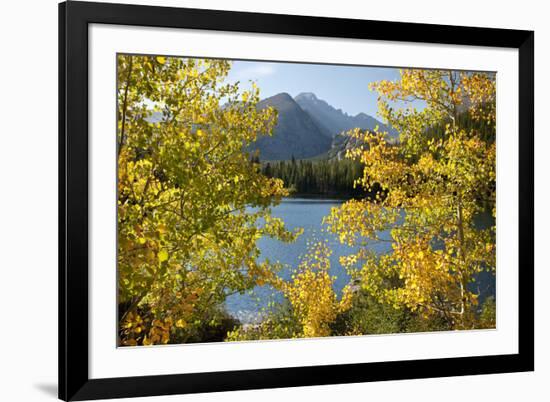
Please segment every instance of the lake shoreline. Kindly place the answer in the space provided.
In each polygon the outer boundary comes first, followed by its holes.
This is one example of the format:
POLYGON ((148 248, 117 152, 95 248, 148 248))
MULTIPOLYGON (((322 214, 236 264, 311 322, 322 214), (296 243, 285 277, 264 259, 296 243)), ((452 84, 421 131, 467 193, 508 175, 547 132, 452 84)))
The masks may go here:
POLYGON ((303 193, 293 193, 288 196, 283 198, 284 200, 303 199, 309 200, 330 201, 344 202, 357 198, 352 196, 346 196, 335 194, 325 194, 303 193))

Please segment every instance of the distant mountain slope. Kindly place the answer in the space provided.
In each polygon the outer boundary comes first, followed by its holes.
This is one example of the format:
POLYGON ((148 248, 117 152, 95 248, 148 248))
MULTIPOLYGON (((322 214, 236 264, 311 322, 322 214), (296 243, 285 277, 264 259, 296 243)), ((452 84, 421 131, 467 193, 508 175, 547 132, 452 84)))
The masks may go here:
POLYGON ((364 145, 363 141, 348 136, 341 133, 335 136, 332 143, 331 148, 327 153, 326 159, 330 160, 335 159, 341 160, 345 158, 346 152, 348 150, 354 149, 364 145))
POLYGON ((260 137, 252 147, 252 149, 259 149, 261 160, 290 160, 293 156, 297 159, 309 158, 327 151, 331 146, 332 138, 327 130, 319 127, 314 121, 309 114, 304 111, 294 100, 288 93, 281 93, 261 101, 257 107, 261 109, 270 106, 274 108, 278 111, 278 121, 272 137, 260 137))
POLYGON ((325 101, 317 98, 315 94, 311 93, 301 93, 294 98, 301 108, 309 114, 319 126, 324 127, 333 137, 342 132, 355 128, 373 130, 378 124, 380 131, 387 131, 392 137, 396 137, 397 133, 394 129, 387 126, 373 117, 361 112, 355 116, 351 116, 339 109, 334 108, 325 101))

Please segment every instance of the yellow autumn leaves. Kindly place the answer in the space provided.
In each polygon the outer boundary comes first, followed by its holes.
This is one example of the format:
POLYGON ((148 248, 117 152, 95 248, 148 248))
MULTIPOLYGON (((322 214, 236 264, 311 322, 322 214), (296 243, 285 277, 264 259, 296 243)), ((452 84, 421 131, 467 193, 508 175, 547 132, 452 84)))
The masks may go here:
POLYGON ((331 249, 324 243, 317 243, 310 249, 290 281, 283 286, 283 293, 288 299, 303 328, 302 337, 319 337, 331 335, 329 325, 335 318, 341 308, 333 287, 334 277, 329 274, 331 249))
POLYGON ((361 161, 364 166, 364 174, 357 184, 371 191, 375 185, 383 189, 373 201, 349 201, 331 212, 325 220, 332 232, 338 235, 342 243, 362 246, 357 253, 342 258, 341 262, 359 278, 362 288, 382 303, 421 312, 425 317, 442 317, 453 329, 476 327, 475 314, 479 291, 470 285, 481 271, 495 272, 495 194, 496 190, 495 101, 495 80, 491 74, 413 69, 401 71, 400 80, 375 82, 370 87, 379 93, 379 113, 401 134, 398 141, 390 141, 384 133, 366 133, 356 129, 348 134, 361 139, 366 146, 348 152, 347 157, 361 161), (369 244, 389 240, 393 246, 390 252, 380 255, 367 252, 369 244), (479 224, 483 217, 493 214, 486 225, 479 224), (380 233, 390 232, 390 236, 381 240, 380 233), (410 103, 423 104, 423 108, 410 107, 410 103))
POLYGON ((291 242, 297 235, 286 230, 282 221, 270 216, 270 207, 288 194, 281 181, 262 176, 243 149, 260 135, 271 135, 276 113, 270 108, 259 110, 256 106, 259 100, 259 90, 241 91, 238 85, 223 83, 231 67, 230 61, 218 60, 118 55, 118 130, 117 135, 118 157, 118 254, 119 338, 122 345, 142 345, 185 341, 197 338, 211 324, 221 320, 220 307, 228 292, 243 292, 273 279, 276 264, 258 263, 256 241, 263 236, 270 236, 291 242), (247 211, 247 207, 254 207, 254 212, 247 211))
POLYGON ((222 60, 120 55, 118 59, 118 129, 117 136, 118 158, 118 248, 119 344, 124 345, 149 345, 195 341, 224 319, 220 309, 228 294, 246 292, 257 286, 269 285, 283 293, 287 315, 277 322, 269 313, 258 327, 230 331, 226 339, 331 336, 336 319, 351 308, 358 289, 386 306, 420 314, 428 320, 439 318, 455 329, 475 327, 479 292, 469 285, 483 270, 495 274, 495 196, 496 192, 495 89, 494 77, 488 74, 431 70, 403 70, 399 80, 374 83, 370 87, 379 94, 379 114, 400 133, 398 141, 381 133, 353 130, 348 134, 364 145, 347 151, 346 157, 360 162, 365 170, 356 184, 375 195, 369 198, 348 200, 323 219, 327 229, 356 251, 339 259, 352 278, 339 298, 334 290, 334 277, 330 275, 330 247, 323 243, 314 244, 288 281, 278 277, 279 263, 259 260, 258 240, 265 236, 292 243, 302 231, 288 231, 283 221, 271 215, 271 207, 289 194, 281 180, 264 177, 245 149, 260 136, 272 134, 277 114, 272 108, 258 109, 259 90, 241 91, 238 85, 224 82, 232 63, 222 60), (377 255, 370 250, 376 242, 391 245, 388 252, 377 255), (494 217, 484 227, 478 221, 486 212, 494 217))

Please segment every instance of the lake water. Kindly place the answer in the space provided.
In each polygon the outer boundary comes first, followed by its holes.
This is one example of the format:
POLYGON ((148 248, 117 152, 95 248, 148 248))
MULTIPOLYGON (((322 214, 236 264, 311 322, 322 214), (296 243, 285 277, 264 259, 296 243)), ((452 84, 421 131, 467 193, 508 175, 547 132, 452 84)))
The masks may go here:
MULTIPOLYGON (((331 275, 336 276, 334 287, 336 292, 340 295, 341 290, 349 282, 349 277, 339 263, 339 257, 350 254, 355 249, 341 244, 336 236, 323 230, 322 219, 330 213, 332 207, 339 206, 343 201, 337 200, 292 198, 283 200, 278 206, 273 208, 272 215, 284 220, 288 229, 303 228, 305 232, 293 243, 285 243, 269 238, 263 238, 258 241, 258 245, 261 251, 261 259, 267 258, 271 261, 278 261, 286 266, 279 274, 283 279, 289 279, 291 272, 291 268, 299 265, 301 258, 307 251, 307 244, 322 240, 326 241, 333 252, 330 258, 331 264, 331 275)), ((253 323, 260 319, 259 312, 271 301, 280 302, 284 299, 281 294, 270 287, 255 287, 251 293, 230 295, 227 299, 225 305, 228 312, 243 323, 253 323)), ((495 276, 489 273, 481 273, 475 282, 471 286, 480 292, 480 299, 481 303, 488 295, 495 295, 495 276)), ((370 245, 371 249, 380 253, 388 251, 392 246, 385 242, 370 245)), ((483 228, 493 223, 491 215, 488 214, 480 217, 478 225, 483 228)), ((388 238, 388 234, 383 233, 381 237, 388 238)))
MULTIPOLYGON (((339 206, 343 201, 337 200, 292 198, 283 200, 279 205, 273 208, 272 215, 284 220, 288 229, 303 228, 303 233, 294 243, 285 243, 269 238, 263 238, 258 241, 258 245, 261 251, 261 259, 267 258, 271 261, 278 261, 287 266, 278 274, 285 279, 289 279, 291 268, 299 265, 301 258, 307 251, 307 244, 321 240, 326 241, 333 252, 330 258, 331 264, 331 275, 336 276, 334 287, 339 294, 344 286, 348 283, 349 277, 339 263, 339 257, 350 254, 354 249, 341 244, 335 235, 322 230, 322 218, 330 214, 332 207, 339 206)), ((273 296, 273 288, 266 287, 256 287, 251 294, 242 294, 231 295, 226 301, 226 308, 229 313, 236 317, 244 323, 255 322, 258 318, 258 312, 271 301, 282 301, 282 296, 276 292, 273 296)), ((387 243, 372 245, 373 250, 381 252, 386 251, 391 246, 387 243)))

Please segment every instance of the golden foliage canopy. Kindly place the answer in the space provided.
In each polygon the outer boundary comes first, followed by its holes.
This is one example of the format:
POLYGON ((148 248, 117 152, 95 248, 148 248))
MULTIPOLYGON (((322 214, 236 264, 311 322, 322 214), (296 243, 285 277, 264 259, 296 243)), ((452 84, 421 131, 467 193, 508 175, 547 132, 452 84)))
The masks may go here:
POLYGON ((361 139, 364 146, 348 151, 347 157, 358 160, 364 165, 363 177, 356 183, 368 190, 381 186, 375 200, 352 200, 333 210, 325 220, 331 231, 339 236, 341 242, 358 247, 358 251, 341 259, 341 263, 359 280, 364 288, 382 302, 420 312, 427 317, 435 314, 444 316, 457 328, 466 327, 479 294, 471 285, 480 271, 495 271, 495 196, 496 192, 495 97, 495 79, 491 74, 430 70, 402 70, 400 80, 372 83, 371 89, 377 91, 379 114, 400 133, 398 141, 391 140, 385 133, 352 130, 348 135, 361 139), (376 256, 368 247, 375 242, 390 242, 392 251, 376 256), (481 218, 488 211, 494 216, 489 225, 480 225, 481 218))
POLYGON ((231 293, 244 291, 274 278, 276 265, 269 262, 257 262, 259 251, 255 242, 263 236, 270 236, 291 242, 297 234, 286 231, 282 221, 270 216, 270 207, 287 193, 281 180, 264 177, 245 150, 259 135, 271 135, 277 115, 272 108, 258 109, 259 91, 255 87, 250 91, 240 91, 238 85, 223 83, 230 68, 230 61, 218 60, 119 55, 118 60, 118 133, 117 142, 118 164, 118 264, 121 343, 126 345, 167 343, 174 331, 183 337, 195 327, 212 319, 212 311, 231 293))

